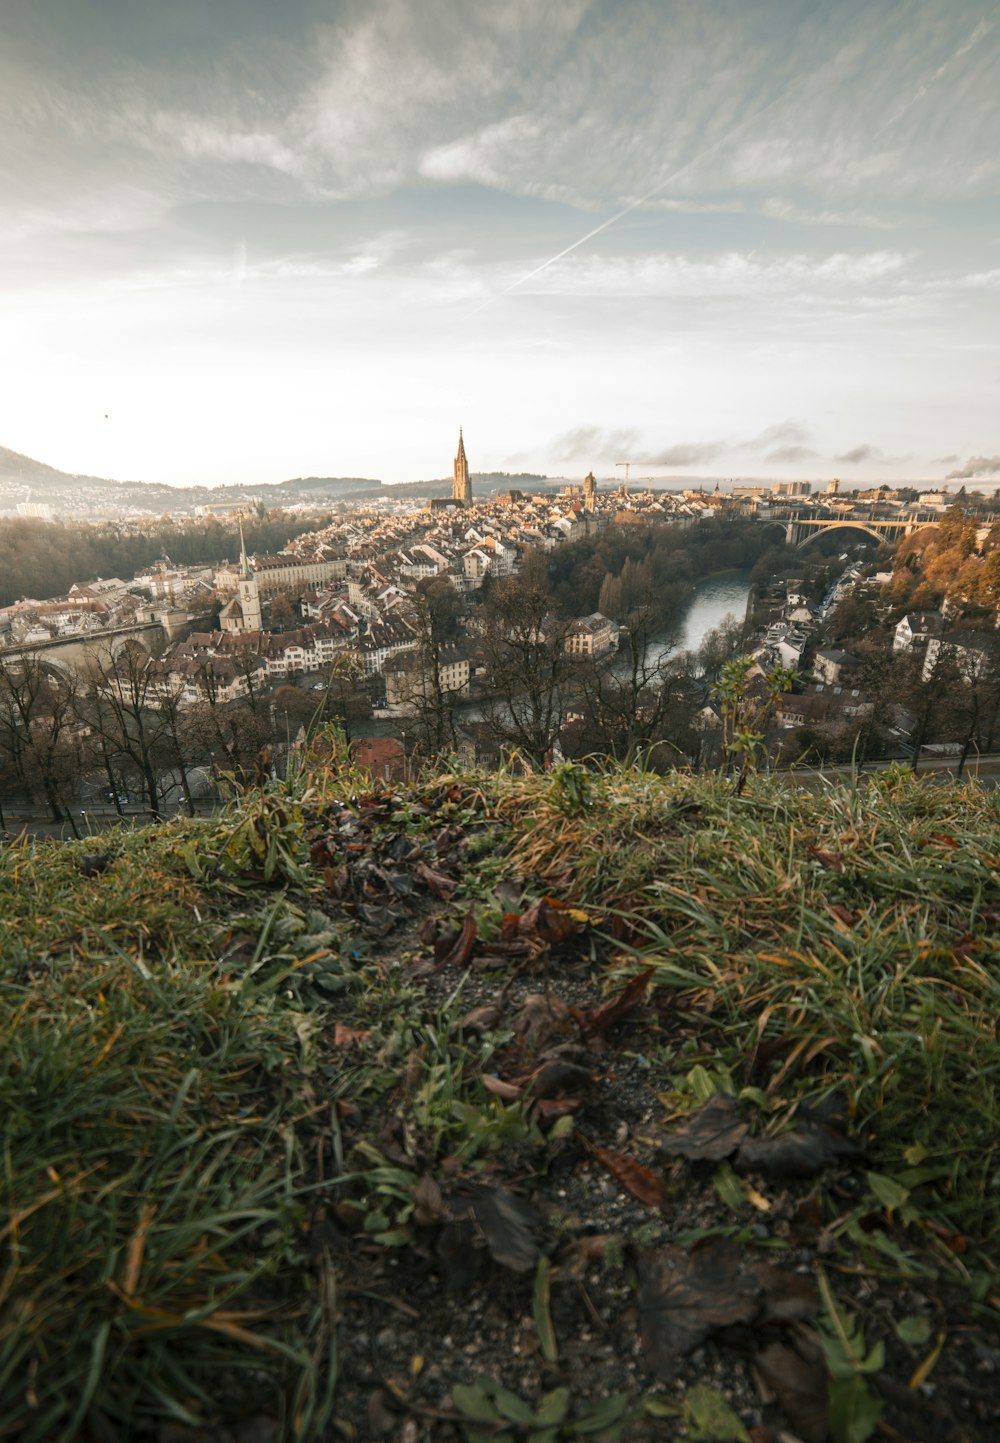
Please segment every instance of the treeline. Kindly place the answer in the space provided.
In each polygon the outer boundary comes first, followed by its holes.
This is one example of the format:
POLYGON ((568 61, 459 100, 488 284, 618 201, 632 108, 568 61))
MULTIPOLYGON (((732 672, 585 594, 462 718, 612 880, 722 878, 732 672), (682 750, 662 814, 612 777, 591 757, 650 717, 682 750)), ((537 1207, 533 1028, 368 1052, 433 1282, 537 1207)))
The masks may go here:
MULTIPOLYGON (((136 533, 112 522, 93 527, 17 518, 0 520, 0 606, 7 606, 23 597, 44 599, 65 594, 73 584, 114 576, 127 580, 161 558, 167 557, 177 566, 208 564, 227 558, 234 561, 240 552, 239 528, 235 522, 213 518, 157 524, 136 533)), ((290 539, 328 524, 330 517, 306 519, 277 511, 244 519, 244 530, 248 551, 265 553, 280 550, 290 539)))
POLYGON ((752 568, 764 555, 775 553, 775 529, 750 518, 714 519, 689 526, 659 524, 611 527, 598 536, 555 549, 547 558, 548 581, 556 604, 564 615, 577 615, 600 611, 613 619, 623 620, 637 605, 653 605, 653 626, 667 628, 679 619, 695 585, 717 571, 752 568))
POLYGON ((994 523, 984 537, 980 535, 982 522, 957 503, 946 511, 939 526, 920 531, 902 539, 897 546, 894 577, 887 597, 898 609, 934 609, 946 598, 959 604, 965 612, 996 611, 1000 606, 1000 523, 994 523))

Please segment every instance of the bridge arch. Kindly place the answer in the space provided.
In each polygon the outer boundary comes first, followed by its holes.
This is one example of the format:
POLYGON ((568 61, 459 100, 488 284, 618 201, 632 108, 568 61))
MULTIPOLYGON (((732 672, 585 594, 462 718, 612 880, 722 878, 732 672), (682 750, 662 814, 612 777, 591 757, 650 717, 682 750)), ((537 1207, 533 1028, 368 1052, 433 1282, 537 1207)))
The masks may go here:
POLYGON ((818 537, 828 537, 831 531, 859 531, 880 545, 889 541, 896 541, 903 532, 903 527, 899 528, 898 535, 890 535, 885 531, 878 531, 861 521, 834 521, 827 527, 808 527, 804 535, 794 544, 800 552, 818 537))
POLYGON ((125 635, 116 635, 112 640, 110 648, 111 659, 115 660, 124 653, 139 648, 148 656, 152 656, 152 651, 149 645, 142 636, 134 633, 125 635))

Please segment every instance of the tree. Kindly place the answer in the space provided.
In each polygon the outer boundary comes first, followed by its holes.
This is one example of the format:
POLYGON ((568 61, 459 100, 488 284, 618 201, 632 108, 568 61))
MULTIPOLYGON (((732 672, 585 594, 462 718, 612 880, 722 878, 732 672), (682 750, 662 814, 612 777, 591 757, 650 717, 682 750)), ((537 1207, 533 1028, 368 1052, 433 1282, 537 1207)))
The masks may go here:
POLYGON ((709 677, 716 676, 726 662, 739 655, 742 650, 744 639, 744 624, 731 612, 717 626, 706 633, 698 650, 698 660, 705 675, 709 677))
POLYGON ((453 681, 455 664, 464 657, 457 647, 461 635, 459 598, 451 582, 435 578, 418 584, 408 618, 417 639, 416 650, 397 657, 396 678, 407 710, 406 739, 410 749, 430 758, 448 755, 457 749, 457 708, 467 695, 467 689, 453 681))
POLYGON ((74 678, 54 674, 35 653, 23 652, 0 663, 0 748, 7 777, 26 797, 43 800, 54 821, 68 820, 76 835, 72 804, 80 776, 80 735, 75 712, 78 684, 74 678))
POLYGON ((78 715, 99 737, 112 763, 133 771, 139 781, 148 809, 158 819, 162 814, 162 796, 158 779, 159 769, 169 761, 169 748, 164 748, 164 728, 162 720, 153 706, 151 688, 155 674, 150 656, 140 646, 127 644, 117 656, 92 663, 87 678, 87 690, 78 700, 78 715))
POLYGON ((536 767, 543 768, 566 720, 573 689, 575 666, 566 648, 568 622, 554 614, 552 597, 537 564, 525 568, 520 576, 498 579, 481 614, 481 640, 488 692, 482 707, 484 717, 499 742, 518 749, 536 767))
POLYGON ((893 686, 896 700, 915 716, 915 723, 910 739, 913 750, 911 765, 913 772, 917 773, 922 746, 931 739, 940 737, 953 715, 952 698, 962 683, 953 659, 948 657, 941 658, 926 680, 923 676, 925 658, 922 652, 911 652, 897 659, 893 673, 893 686))
POLYGON ((294 614, 291 601, 285 593, 278 593, 272 599, 270 605, 270 625, 272 630, 280 632, 291 629, 294 624, 294 614))

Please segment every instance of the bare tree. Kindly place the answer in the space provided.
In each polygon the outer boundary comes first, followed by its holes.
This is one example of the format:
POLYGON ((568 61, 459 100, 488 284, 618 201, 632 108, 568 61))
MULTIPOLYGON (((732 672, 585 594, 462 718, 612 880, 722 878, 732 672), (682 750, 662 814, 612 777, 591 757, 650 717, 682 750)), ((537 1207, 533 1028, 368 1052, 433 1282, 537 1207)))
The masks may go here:
POLYGON ((154 672, 151 658, 140 646, 127 644, 116 657, 92 663, 87 676, 87 694, 80 699, 79 715, 99 737, 111 760, 133 771, 138 778, 149 810, 156 817, 162 817, 162 798, 157 774, 170 752, 164 748, 164 725, 155 707, 151 706, 154 672))
POLYGON ((43 799, 54 821, 68 820, 75 834, 76 829, 71 802, 80 778, 80 734, 75 711, 77 683, 72 677, 54 674, 34 653, 24 652, 0 664, 0 750, 3 754, 7 774, 26 797, 43 799))
POLYGON ((543 768, 567 718, 576 684, 576 667, 566 645, 569 623, 555 614, 551 594, 542 579, 530 573, 498 579, 482 609, 481 637, 488 693, 481 710, 498 740, 521 751, 536 767, 543 768))

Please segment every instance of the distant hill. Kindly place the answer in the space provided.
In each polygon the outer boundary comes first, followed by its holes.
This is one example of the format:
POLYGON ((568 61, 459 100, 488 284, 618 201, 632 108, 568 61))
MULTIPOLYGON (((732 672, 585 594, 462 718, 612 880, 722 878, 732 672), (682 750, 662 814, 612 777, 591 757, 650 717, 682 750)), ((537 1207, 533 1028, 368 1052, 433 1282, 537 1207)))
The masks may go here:
POLYGON ((0 446, 0 482, 22 483, 30 486, 36 492, 48 487, 64 488, 68 485, 83 482, 94 485, 113 487, 125 484, 91 476, 66 473, 34 459, 0 446))
MULTIPOLYGON (((452 483, 450 477, 389 484, 378 479, 357 477, 296 477, 273 483, 173 486, 136 480, 121 481, 64 471, 0 446, 0 491, 19 493, 19 487, 34 500, 55 503, 65 498, 80 499, 81 490, 107 494, 116 504, 156 512, 180 507, 258 499, 273 507, 300 501, 345 501, 370 499, 380 496, 448 496, 452 483)), ((492 472, 472 474, 473 489, 483 495, 510 489, 538 489, 558 484, 539 474, 492 472)))

